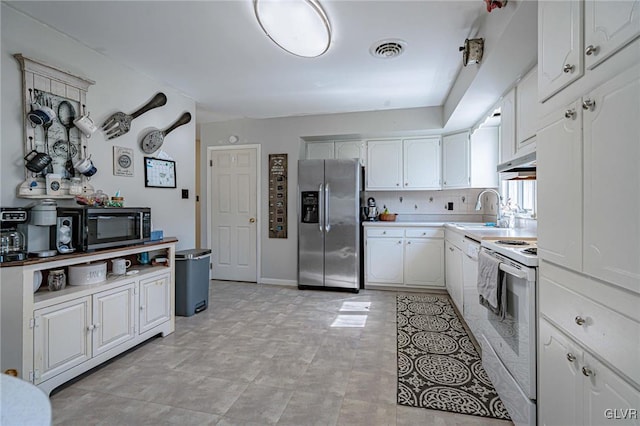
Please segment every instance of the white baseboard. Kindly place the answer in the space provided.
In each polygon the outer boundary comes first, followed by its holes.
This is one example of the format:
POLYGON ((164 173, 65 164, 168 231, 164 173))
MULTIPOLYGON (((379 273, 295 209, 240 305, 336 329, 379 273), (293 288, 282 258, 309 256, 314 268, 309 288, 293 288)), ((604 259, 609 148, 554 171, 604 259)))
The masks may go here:
POLYGON ((259 283, 262 284, 278 285, 289 286, 297 287, 298 283, 297 280, 292 280, 274 279, 261 277, 259 283))

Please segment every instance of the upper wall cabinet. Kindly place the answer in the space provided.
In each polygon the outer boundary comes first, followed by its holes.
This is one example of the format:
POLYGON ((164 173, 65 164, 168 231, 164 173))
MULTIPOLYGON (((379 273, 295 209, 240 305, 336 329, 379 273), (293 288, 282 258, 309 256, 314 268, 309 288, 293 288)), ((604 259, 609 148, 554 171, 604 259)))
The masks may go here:
POLYGON ((585 74, 585 70, 591 70, 640 35, 640 1, 627 1, 580 0, 576 1, 540 1, 538 8, 538 22, 539 100, 543 102, 585 74))
POLYGON ((496 170, 498 161, 499 130, 497 126, 477 128, 471 135, 467 132, 443 136, 443 189, 466 188, 485 188, 498 186, 498 175, 496 170))
POLYGON ((458 188, 464 188, 469 186, 471 182, 470 175, 470 157, 469 134, 468 132, 454 134, 443 136, 442 142, 443 148, 443 189, 458 188))
POLYGON ((22 112, 24 127, 25 181, 17 188, 17 196, 23 198, 74 198, 69 192, 70 177, 76 176, 82 178, 83 192, 92 192, 92 188, 87 181, 89 179, 75 171, 74 164, 87 157, 87 136, 75 126, 74 119, 86 114, 86 94, 93 81, 75 76, 17 53, 15 57, 20 64, 23 76, 22 82, 24 101, 22 112), (46 116, 27 118, 35 112, 45 112, 46 116), (48 163, 44 169, 38 166, 48 163), (51 184, 47 187, 47 175, 51 184))
POLYGON ((312 142, 307 142, 306 151, 306 159, 348 159, 355 158, 359 159, 361 164, 364 165, 364 161, 366 157, 365 150, 365 145, 364 141, 358 140, 351 140, 347 141, 312 142))
POLYGON ((539 92, 539 100, 543 101, 583 75, 584 69, 582 42, 582 20, 584 3, 580 1, 541 1, 538 6, 539 38, 538 48, 539 72, 538 78, 539 92))
POLYGON ((500 164, 529 153, 535 151, 536 147, 535 139, 539 117, 539 110, 537 80, 537 70, 535 67, 519 81, 516 87, 509 91, 500 102, 501 116, 501 133, 500 164))
POLYGON ((441 154, 440 137, 375 140, 367 141, 366 190, 420 190, 441 189, 441 154))

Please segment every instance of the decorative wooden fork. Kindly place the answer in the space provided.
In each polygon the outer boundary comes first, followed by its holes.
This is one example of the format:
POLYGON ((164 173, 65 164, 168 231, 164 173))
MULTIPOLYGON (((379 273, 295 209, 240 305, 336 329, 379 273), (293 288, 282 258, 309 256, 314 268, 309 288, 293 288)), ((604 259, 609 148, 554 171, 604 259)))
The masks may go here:
POLYGON ((167 101, 166 94, 159 92, 146 104, 131 114, 126 114, 122 112, 117 112, 113 114, 105 120, 101 127, 106 133, 108 139, 113 139, 127 133, 130 129, 131 121, 150 110, 165 105, 167 101))

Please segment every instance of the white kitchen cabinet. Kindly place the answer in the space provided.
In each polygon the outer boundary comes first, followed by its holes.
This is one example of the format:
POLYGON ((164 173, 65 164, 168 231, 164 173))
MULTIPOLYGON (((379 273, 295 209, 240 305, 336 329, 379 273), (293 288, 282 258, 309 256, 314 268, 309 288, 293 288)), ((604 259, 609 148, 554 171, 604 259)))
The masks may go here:
POLYGON ((539 1, 538 6, 538 75, 539 101, 544 101, 579 78, 584 74, 584 64, 582 22, 584 2, 580 1, 539 1))
POLYGON ((640 217, 640 192, 637 187, 640 180, 640 144, 638 138, 640 134, 640 66, 636 66, 615 77, 583 96, 584 170, 583 247, 584 255, 583 270, 587 274, 621 286, 629 290, 640 293, 640 217), (622 233, 610 232, 613 224, 624 227, 622 233))
POLYGON ((501 117, 500 132, 500 151, 499 162, 503 163, 514 158, 516 151, 516 117, 515 113, 516 109, 516 87, 507 92, 500 102, 501 117))
POLYGON ((537 156, 538 161, 537 172, 538 187, 550 189, 537 192, 538 218, 538 252, 540 257, 546 260, 578 271, 582 270, 582 231, 583 177, 582 162, 583 156, 582 133, 582 118, 583 112, 581 102, 576 101, 544 118, 538 131, 537 156))
POLYGON ((170 319, 171 315, 170 278, 169 274, 163 275, 140 281, 140 333, 143 333, 170 319))
POLYGON ((403 169, 404 189, 420 189, 425 190, 441 188, 441 144, 440 137, 426 137, 428 138, 405 139, 402 141, 403 145, 403 169))
POLYGON ((2 326, 0 370, 16 369, 19 377, 35 384, 47 394, 60 385, 156 335, 166 336, 174 331, 175 239, 166 240, 115 249, 110 249, 88 253, 79 253, 47 259, 28 259, 15 266, 1 265, 0 272, 3 293, 0 299, 2 326), (108 262, 116 258, 132 259, 138 274, 131 276, 109 276, 101 283, 83 286, 70 286, 58 291, 49 291, 45 284, 34 293, 33 288, 34 278, 41 273, 46 277, 47 271, 88 263, 108 262), (142 253, 148 253, 152 257, 167 257, 168 265, 141 265, 134 260, 142 253))
POLYGON ((404 261, 403 246, 403 241, 402 237, 397 237, 387 238, 376 237, 366 239, 366 278, 367 282, 371 282, 382 283, 390 285, 402 285, 404 279, 403 274, 403 265, 404 261))
POLYGON ((135 290, 136 282, 131 282, 129 284, 106 291, 98 293, 92 296, 92 304, 93 320, 90 326, 92 337, 92 356, 96 356, 109 350, 135 337, 136 333, 135 326, 135 290))
POLYGON ((334 150, 335 146, 333 141, 330 142, 319 142, 307 143, 307 152, 306 159, 334 159, 334 150))
POLYGON ((470 155, 469 132, 463 132, 458 134, 444 135, 442 139, 443 165, 443 189, 458 188, 464 188, 469 187, 471 183, 470 174, 470 155))
POLYGON ((365 233, 365 286, 373 287, 377 286, 418 287, 444 288, 444 245, 443 238, 444 234, 442 228, 392 227, 367 226, 365 233))
POLYGON ((584 45, 585 53, 585 65, 589 70, 594 68, 615 53, 640 34, 640 1, 623 1, 589 0, 585 2, 585 10, 584 17, 585 21, 584 32, 585 41, 584 45))
POLYGON ((445 281, 447 290, 451 298, 454 302, 459 312, 463 313, 464 309, 463 302, 463 255, 461 249, 446 239, 445 244, 445 281))
POLYGON ((517 86, 516 93, 516 157, 535 150, 535 141, 534 139, 538 125, 538 91, 537 68, 534 67, 529 73, 524 76, 517 86))
POLYGON ((34 384, 39 384, 56 376, 135 337, 135 303, 134 282, 126 285, 92 295, 65 302, 34 311, 34 384))
POLYGON ((365 145, 363 141, 357 140, 359 141, 336 141, 334 144, 334 158, 339 159, 347 159, 356 158, 360 160, 362 165, 364 165, 365 153, 365 145))
POLYGON ((569 425, 580 424, 578 420, 583 411, 582 380, 580 369, 582 362, 582 352, 574 342, 543 319, 540 323, 539 330, 539 380, 538 403, 546 409, 539 410, 538 419, 540 425, 548 426, 557 425, 569 425))
POLYGON ((31 379, 36 385, 83 363, 91 358, 91 297, 84 297, 34 311, 34 365, 31 379))
POLYGON ((396 190, 401 189, 403 180, 403 160, 402 139, 390 139, 384 140, 367 141, 367 157, 366 178, 366 186, 367 190, 396 190))
POLYGON ((418 238, 405 238, 404 265, 404 284, 411 286, 431 286, 444 287, 444 249, 442 239, 418 238))
POLYGON ((497 169, 499 149, 499 127, 494 126, 492 127, 483 127, 476 130, 471 134, 469 143, 470 145, 470 187, 475 188, 497 188, 499 184, 497 169))
POLYGON ((440 137, 419 138, 375 140, 367 141, 367 152, 366 185, 367 190, 424 190, 441 188, 441 171, 440 167, 441 159, 440 137))
POLYGON ((637 414, 626 410, 640 407, 640 392, 585 350, 548 321, 541 319, 539 330, 540 349, 539 354, 539 380, 538 403, 545 409, 538 410, 540 425, 570 425, 639 424, 637 414), (623 409, 627 417, 622 419, 623 409), (613 418, 615 412, 619 418, 613 418))
POLYGON ((365 145, 363 141, 359 140, 347 140, 343 141, 313 142, 307 142, 306 149, 306 159, 349 159, 354 158, 359 159, 363 166, 366 155, 365 154, 365 145))

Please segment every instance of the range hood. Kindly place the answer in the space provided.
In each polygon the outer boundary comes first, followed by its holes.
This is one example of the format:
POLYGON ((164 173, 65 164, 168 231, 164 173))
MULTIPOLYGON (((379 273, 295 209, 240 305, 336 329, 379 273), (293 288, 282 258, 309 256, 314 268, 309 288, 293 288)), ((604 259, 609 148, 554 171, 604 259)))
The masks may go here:
POLYGON ((510 160, 497 166, 497 170, 500 175, 501 180, 536 180, 536 151, 510 160))

